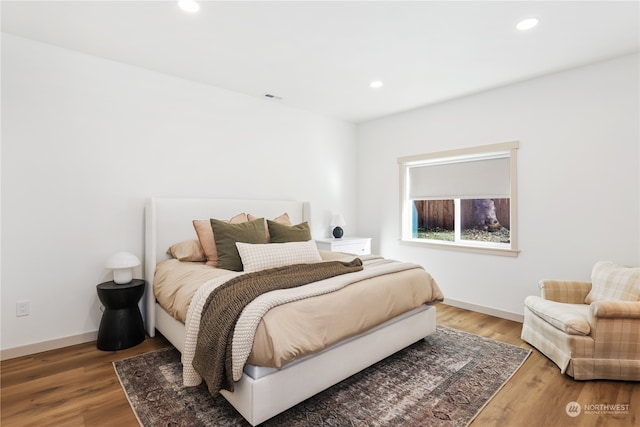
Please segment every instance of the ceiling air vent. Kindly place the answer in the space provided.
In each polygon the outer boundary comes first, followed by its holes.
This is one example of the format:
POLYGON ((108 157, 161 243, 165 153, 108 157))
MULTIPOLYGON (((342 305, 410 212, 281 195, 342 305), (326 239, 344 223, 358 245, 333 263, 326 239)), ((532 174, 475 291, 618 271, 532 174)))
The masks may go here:
POLYGON ((283 98, 279 96, 271 94, 265 94, 264 96, 271 99, 282 100, 283 98))

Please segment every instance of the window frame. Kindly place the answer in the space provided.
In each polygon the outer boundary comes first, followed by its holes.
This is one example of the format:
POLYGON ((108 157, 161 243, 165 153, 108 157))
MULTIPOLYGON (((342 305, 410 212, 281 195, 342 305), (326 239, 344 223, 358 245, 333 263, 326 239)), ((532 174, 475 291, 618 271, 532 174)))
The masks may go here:
MULTIPOLYGON (((398 158, 400 189, 400 243, 409 245, 495 255, 517 257, 520 251, 518 247, 518 227, 517 208, 518 204, 517 179, 517 151, 519 147, 519 140, 501 143, 408 156, 398 158), (465 241, 452 242, 419 238, 414 238, 412 231, 412 201, 409 197, 409 167, 422 163, 429 163, 453 161, 471 161, 496 155, 503 155, 508 154, 509 160, 510 200, 510 245, 507 249, 504 244, 494 246, 484 243, 479 244, 465 241)), ((456 216, 461 215, 457 209, 456 216)), ((454 201, 457 197, 451 197, 454 201)))

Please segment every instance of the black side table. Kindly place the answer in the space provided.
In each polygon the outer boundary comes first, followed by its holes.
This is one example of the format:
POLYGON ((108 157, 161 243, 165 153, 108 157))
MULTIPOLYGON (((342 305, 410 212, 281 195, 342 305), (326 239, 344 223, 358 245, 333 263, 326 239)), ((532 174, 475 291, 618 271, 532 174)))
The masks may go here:
POLYGON ((145 281, 140 279, 135 279, 127 284, 117 284, 113 281, 101 283, 97 287, 98 296, 105 308, 99 327, 97 342, 98 350, 113 351, 129 348, 141 343, 145 338, 143 320, 138 306, 138 302, 144 293, 145 281))

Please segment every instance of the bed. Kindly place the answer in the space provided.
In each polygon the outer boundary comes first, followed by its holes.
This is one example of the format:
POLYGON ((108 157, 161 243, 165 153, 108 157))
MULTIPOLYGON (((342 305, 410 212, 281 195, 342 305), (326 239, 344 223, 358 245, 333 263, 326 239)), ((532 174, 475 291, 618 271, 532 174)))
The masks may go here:
MULTIPOLYGON (((350 337, 327 348, 291 362, 280 368, 246 365, 232 392, 225 390, 220 392, 250 424, 255 426, 369 366, 435 332, 436 326, 435 307, 430 304, 423 304, 360 334, 350 337)), ((193 220, 199 218, 231 218, 239 212, 252 212, 265 218, 274 218, 286 211, 293 225, 310 220, 308 203, 296 201, 213 199, 149 198, 145 206, 145 277, 148 283, 144 300, 146 328, 150 337, 154 337, 157 330, 181 352, 185 352, 186 325, 171 315, 157 303, 152 286, 158 263, 170 259, 166 249, 177 242, 194 239, 193 220)), ((433 303, 442 300, 441 294, 433 303)))

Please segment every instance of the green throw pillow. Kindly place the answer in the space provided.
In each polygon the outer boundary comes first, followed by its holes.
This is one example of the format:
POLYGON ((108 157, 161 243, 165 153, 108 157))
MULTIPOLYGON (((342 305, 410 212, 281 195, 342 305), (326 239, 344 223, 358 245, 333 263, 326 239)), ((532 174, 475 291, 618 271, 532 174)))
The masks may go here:
POLYGON ((218 255, 218 268, 236 271, 243 271, 243 266, 236 246, 236 242, 264 244, 267 243, 266 238, 265 222, 264 218, 259 218, 252 221, 236 224, 228 223, 224 221, 213 219, 210 220, 213 230, 214 238, 218 255))
POLYGON ((312 239, 309 224, 306 222, 292 226, 284 225, 267 219, 267 222, 271 243, 282 243, 293 242, 308 241, 312 239))

